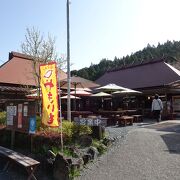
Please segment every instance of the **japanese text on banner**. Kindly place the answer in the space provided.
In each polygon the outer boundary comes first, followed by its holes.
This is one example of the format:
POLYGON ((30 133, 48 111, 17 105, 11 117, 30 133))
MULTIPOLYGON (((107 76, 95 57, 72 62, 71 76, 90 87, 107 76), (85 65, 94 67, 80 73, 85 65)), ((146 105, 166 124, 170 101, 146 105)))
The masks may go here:
POLYGON ((42 123, 46 125, 51 127, 55 127, 59 126, 58 107, 58 100, 57 81, 57 75, 56 64, 55 62, 51 62, 51 63, 40 65, 40 82, 42 93, 42 123))

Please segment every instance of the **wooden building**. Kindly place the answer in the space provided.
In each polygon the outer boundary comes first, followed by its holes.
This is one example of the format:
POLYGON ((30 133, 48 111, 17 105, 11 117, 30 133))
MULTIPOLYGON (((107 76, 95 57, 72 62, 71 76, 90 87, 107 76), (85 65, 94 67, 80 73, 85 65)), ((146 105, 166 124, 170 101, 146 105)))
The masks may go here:
MULTIPOLYGON (((32 58, 23 54, 15 52, 10 52, 8 61, 1 65, 0 68, 0 110, 4 110, 5 108, 5 102, 12 99, 17 99, 15 100, 22 99, 26 99, 26 94, 28 94, 30 89, 38 87, 37 86, 37 81, 34 70, 34 64, 32 58)), ((64 79, 68 77, 67 76, 66 73, 61 70, 60 71, 60 79, 64 79)), ((35 68, 38 70, 39 68, 39 64, 37 64, 35 68)))
POLYGON ((96 82, 102 85, 105 85, 109 83, 114 83, 118 85, 136 90, 143 92, 143 94, 137 96, 137 102, 134 103, 136 107, 133 108, 142 108, 144 112, 148 114, 150 112, 152 99, 155 94, 158 93, 163 101, 164 106, 164 110, 163 115, 166 116, 170 113, 175 113, 180 116, 180 71, 164 61, 164 58, 159 60, 151 61, 150 62, 134 65, 129 66, 122 68, 106 72, 103 76, 96 80, 96 82))

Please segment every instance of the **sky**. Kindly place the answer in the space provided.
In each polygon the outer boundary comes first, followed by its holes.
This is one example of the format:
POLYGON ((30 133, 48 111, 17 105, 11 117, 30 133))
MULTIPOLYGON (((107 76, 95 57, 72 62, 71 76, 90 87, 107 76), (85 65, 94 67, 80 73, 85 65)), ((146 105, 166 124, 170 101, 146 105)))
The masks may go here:
MULTIPOLYGON (((85 67, 89 67, 92 64, 97 64, 104 58, 113 60, 115 56, 119 58, 128 55, 144 48, 148 44, 156 46, 158 43, 163 43, 169 40, 173 40, 180 41, 180 13, 179 9, 180 5, 180 0, 71 0, 70 7, 70 56, 71 70, 77 70, 85 67)), ((1 0, 0 9, 0 64, 8 60, 9 52, 14 51, 21 52, 21 43, 25 41, 26 28, 30 28, 35 27, 46 37, 48 33, 52 36, 56 38, 56 50, 60 57, 66 57, 67 52, 66 33, 66 0, 1 0)))

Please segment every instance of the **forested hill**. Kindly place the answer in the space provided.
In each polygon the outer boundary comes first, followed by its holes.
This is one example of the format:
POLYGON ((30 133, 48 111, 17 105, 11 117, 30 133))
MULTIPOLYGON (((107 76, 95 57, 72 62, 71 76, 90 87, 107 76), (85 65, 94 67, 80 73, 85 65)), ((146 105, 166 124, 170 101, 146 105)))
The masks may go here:
POLYGON ((117 69, 125 67, 131 65, 131 66, 143 63, 148 61, 152 61, 161 59, 163 58, 168 63, 172 65, 178 69, 180 69, 180 41, 176 41, 170 42, 172 41, 167 41, 166 43, 162 44, 158 44, 157 47, 149 45, 149 44, 142 50, 136 52, 130 55, 125 56, 127 57, 119 58, 115 57, 114 60, 102 59, 99 64, 93 64, 88 68, 86 67, 81 69, 77 71, 75 70, 71 72, 72 76, 75 75, 80 76, 93 81, 97 79, 101 76, 107 71, 111 70, 112 69, 117 69))

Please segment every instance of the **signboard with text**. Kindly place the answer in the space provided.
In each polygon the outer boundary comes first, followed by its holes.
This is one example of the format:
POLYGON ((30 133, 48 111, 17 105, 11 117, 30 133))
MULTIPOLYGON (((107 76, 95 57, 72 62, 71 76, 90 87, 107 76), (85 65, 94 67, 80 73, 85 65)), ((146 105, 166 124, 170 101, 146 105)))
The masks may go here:
POLYGON ((13 126, 14 122, 14 116, 16 116, 17 107, 12 105, 10 105, 6 107, 7 117, 6 115, 7 121, 7 125, 9 126, 13 126))
POLYGON ((58 113, 59 115, 58 104, 58 99, 57 80, 57 70, 55 61, 50 63, 40 65, 40 83, 42 94, 42 123, 47 126, 54 127, 58 127, 59 125, 59 118, 58 113))
POLYGON ((35 134, 36 128, 36 116, 32 116, 34 117, 30 117, 29 120, 29 134, 35 134))
POLYGON ((83 125, 94 126, 107 126, 107 118, 97 118, 99 117, 95 118, 86 118, 74 117, 74 122, 79 125, 83 125))
POLYGON ((18 128, 22 128, 22 111, 23 105, 22 104, 18 104, 18 128))
POLYGON ((6 107, 6 124, 8 129, 14 130, 16 131, 28 133, 29 131, 30 122, 30 117, 34 117, 36 116, 35 103, 34 101, 15 100, 14 100, 15 101, 11 100, 12 101, 7 102, 6 107))

